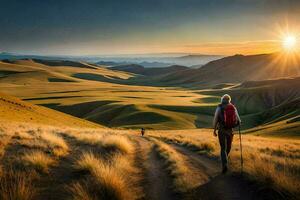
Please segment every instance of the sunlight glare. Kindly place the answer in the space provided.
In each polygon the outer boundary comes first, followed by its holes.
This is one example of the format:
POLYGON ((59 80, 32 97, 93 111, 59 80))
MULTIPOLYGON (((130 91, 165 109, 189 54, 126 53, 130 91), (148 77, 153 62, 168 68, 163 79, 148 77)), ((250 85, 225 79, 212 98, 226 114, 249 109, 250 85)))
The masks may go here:
POLYGON ((290 51, 295 49, 296 47, 297 40, 295 36, 291 35, 286 36, 283 40, 283 46, 285 50, 290 51))

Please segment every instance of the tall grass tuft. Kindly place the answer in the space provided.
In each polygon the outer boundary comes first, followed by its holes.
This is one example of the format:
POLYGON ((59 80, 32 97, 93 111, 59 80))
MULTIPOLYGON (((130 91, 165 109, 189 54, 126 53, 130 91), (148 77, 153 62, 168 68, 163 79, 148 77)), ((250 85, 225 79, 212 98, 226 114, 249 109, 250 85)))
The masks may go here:
POLYGON ((100 165, 103 165, 103 161, 102 163, 99 158, 98 158, 91 152, 86 152, 82 154, 81 154, 77 161, 76 161, 74 165, 74 169, 80 171, 85 171, 91 173, 92 173, 93 169, 97 167, 103 167, 100 165))
POLYGON ((168 145, 160 141, 154 139, 155 143, 155 147, 160 156, 165 160, 166 164, 167 167, 171 174, 174 178, 174 184, 173 182, 174 189, 178 192, 185 192, 195 186, 193 180, 191 180, 189 175, 190 171, 185 162, 183 158, 178 152, 168 145))
POLYGON ((43 152, 41 151, 37 151, 38 150, 34 151, 28 152, 22 157, 23 162, 24 161, 25 166, 32 167, 38 171, 43 173, 47 173, 49 168, 49 166, 53 165, 55 162, 55 160, 43 152))
POLYGON ((89 191, 90 186, 91 185, 86 182, 88 181, 80 181, 82 182, 77 182, 73 183, 69 186, 66 188, 70 191, 73 200, 97 200, 97 198, 94 194, 89 191))
POLYGON ((32 177, 31 173, 27 173, 16 171, 15 171, 11 169, 4 172, 2 173, 0 177, 0 199, 3 200, 31 200, 35 198, 37 194, 37 189, 33 186, 32 177))
POLYGON ((41 139, 47 142, 48 146, 48 147, 54 155, 59 157, 60 156, 66 155, 68 152, 69 148, 64 139, 56 134, 48 132, 44 132, 39 135, 41 139))
POLYGON ((107 148, 115 150, 122 152, 120 153, 128 154, 132 153, 134 150, 134 148, 132 144, 126 137, 117 135, 110 135, 108 136, 103 138, 102 145, 105 147, 103 148, 107 148))
MULTIPOLYGON (((130 198, 129 191, 125 179, 118 169, 119 165, 113 165, 116 161, 108 163, 108 162, 98 158, 92 153, 88 152, 83 154, 75 164, 75 170, 82 170, 90 172, 91 177, 83 182, 78 182, 71 185, 69 189, 72 193, 73 199, 80 199, 81 196, 87 194, 88 199, 101 199, 124 200, 130 198)), ((117 157, 112 159, 119 159, 117 157)))

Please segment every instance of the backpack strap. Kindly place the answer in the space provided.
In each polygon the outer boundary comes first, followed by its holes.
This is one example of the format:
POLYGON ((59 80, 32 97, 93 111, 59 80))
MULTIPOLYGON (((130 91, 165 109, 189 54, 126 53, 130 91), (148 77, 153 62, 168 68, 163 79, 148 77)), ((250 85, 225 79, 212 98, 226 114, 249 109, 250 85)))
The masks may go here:
POLYGON ((220 108, 220 112, 218 118, 219 123, 223 125, 224 125, 224 114, 225 106, 223 104, 219 104, 218 107, 220 108))

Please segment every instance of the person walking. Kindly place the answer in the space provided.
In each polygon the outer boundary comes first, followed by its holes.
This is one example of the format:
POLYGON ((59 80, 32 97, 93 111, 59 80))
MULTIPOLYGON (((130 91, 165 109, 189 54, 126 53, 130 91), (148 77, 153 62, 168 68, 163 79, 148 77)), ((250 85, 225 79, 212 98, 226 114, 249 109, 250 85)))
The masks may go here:
POLYGON ((145 132, 145 128, 141 128, 141 136, 144 136, 145 132))
POLYGON ((241 120, 239 116, 238 112, 236 108, 231 102, 231 97, 227 94, 225 94, 225 95, 221 97, 221 103, 217 106, 214 117, 213 124, 214 129, 213 133, 216 137, 218 136, 220 147, 220 153, 222 164, 222 173, 225 174, 228 170, 228 157, 231 149, 233 138, 233 129, 241 124, 241 120), (218 129, 218 134, 217 132, 218 129))

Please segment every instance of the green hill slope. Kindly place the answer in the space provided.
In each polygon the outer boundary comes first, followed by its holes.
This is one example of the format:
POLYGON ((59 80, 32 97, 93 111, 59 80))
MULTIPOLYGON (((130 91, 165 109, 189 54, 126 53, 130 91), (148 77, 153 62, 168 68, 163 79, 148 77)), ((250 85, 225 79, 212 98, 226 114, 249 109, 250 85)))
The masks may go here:
POLYGON ((180 72, 189 69, 188 67, 176 65, 171 66, 167 67, 146 68, 140 65, 133 64, 131 65, 123 65, 111 67, 109 69, 120 71, 130 72, 131 73, 143 75, 148 76, 159 76, 168 74, 173 73, 180 72))
MULTIPOLYGON (((291 122, 287 125, 298 127, 292 119, 299 116, 300 78, 291 78, 257 81, 248 81, 241 83, 210 83, 206 82, 202 84, 212 86, 203 90, 193 90, 186 88, 141 86, 138 82, 135 74, 113 70, 97 66, 87 67, 81 67, 90 64, 84 63, 79 63, 74 66, 59 66, 62 64, 74 64, 67 62, 56 62, 51 64, 41 61, 37 62, 33 60, 18 60, 11 62, 0 62, 0 91, 13 95, 35 104, 47 106, 47 107, 109 127, 134 128, 145 127, 149 129, 190 129, 200 127, 211 127, 213 115, 220 98, 225 93, 230 94, 239 110, 243 121, 243 129, 250 129, 260 126, 268 126, 273 123, 280 123, 285 120, 291 122)), ((155 81, 158 76, 151 76, 152 85, 161 83, 155 81)), ((190 69, 181 71, 181 75, 190 69)), ((186 76, 187 81, 191 76, 186 76)), ((179 80, 173 79, 174 83, 179 80)))
POLYGON ((0 80, 0 91, 5 92, 36 104, 41 105, 79 117, 110 127, 136 128, 143 127, 159 129, 170 129, 197 128, 195 121, 198 115, 177 111, 168 111, 150 106, 174 105, 178 106, 182 104, 195 106, 199 103, 194 103, 193 101, 203 96, 190 91, 168 88, 128 85, 112 83, 117 80, 125 80, 133 76, 132 74, 99 67, 93 69, 75 66, 57 66, 61 63, 65 64, 66 62, 55 62, 55 66, 48 66, 46 62, 35 62, 35 60, 18 60, 11 62, 0 62, 0 71, 4 72, 0 80))
POLYGON ((0 94, 0 121, 3 123, 21 122, 25 123, 40 124, 53 126, 74 127, 91 127, 89 128, 104 127, 97 124, 84 120, 53 110, 43 107, 31 104, 32 103, 25 102, 14 97, 1 93, 0 94))

